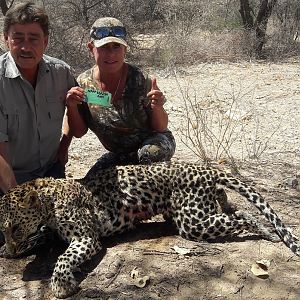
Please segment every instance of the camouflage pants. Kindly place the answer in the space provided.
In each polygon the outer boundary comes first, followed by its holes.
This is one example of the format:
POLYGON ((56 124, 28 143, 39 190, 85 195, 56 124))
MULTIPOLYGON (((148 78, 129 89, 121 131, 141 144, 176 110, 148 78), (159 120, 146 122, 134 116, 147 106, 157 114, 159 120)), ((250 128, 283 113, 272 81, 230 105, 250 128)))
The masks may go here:
POLYGON ((145 139, 140 148, 133 152, 127 153, 118 153, 110 152, 106 153, 100 157, 92 168, 88 172, 85 177, 89 176, 93 176, 99 169, 103 169, 119 165, 140 164, 150 164, 154 162, 158 162, 167 161, 171 159, 174 154, 176 146, 175 140, 172 134, 169 131, 169 134, 159 133, 152 134, 152 135, 145 139))

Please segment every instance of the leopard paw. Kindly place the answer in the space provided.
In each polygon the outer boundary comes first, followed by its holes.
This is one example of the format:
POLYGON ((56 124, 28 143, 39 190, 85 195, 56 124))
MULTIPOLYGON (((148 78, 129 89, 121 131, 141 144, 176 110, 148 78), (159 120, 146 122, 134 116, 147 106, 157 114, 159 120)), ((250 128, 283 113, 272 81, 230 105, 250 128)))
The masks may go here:
POLYGON ((63 299, 75 294, 79 291, 79 286, 72 273, 65 272, 67 273, 63 274, 54 273, 51 278, 51 288, 55 296, 55 297, 63 299))

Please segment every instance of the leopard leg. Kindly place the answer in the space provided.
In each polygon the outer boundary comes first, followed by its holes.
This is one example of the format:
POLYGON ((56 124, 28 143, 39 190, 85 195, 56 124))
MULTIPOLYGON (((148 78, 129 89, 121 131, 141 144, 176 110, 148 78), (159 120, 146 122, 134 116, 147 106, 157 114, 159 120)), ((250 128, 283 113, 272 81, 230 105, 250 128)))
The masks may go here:
POLYGON ((73 274, 77 267, 84 262, 89 259, 99 251, 102 249, 100 243, 93 238, 86 236, 78 238, 73 238, 69 246, 65 252, 59 257, 55 266, 53 274, 51 278, 51 287, 54 294, 57 298, 65 298, 70 296, 77 292, 79 288, 76 280, 73 274))
POLYGON ((277 234, 272 233, 269 229, 259 222, 257 218, 246 212, 242 211, 236 211, 235 214, 238 218, 242 218, 247 223, 246 227, 247 226, 246 230, 257 234, 263 238, 274 242, 278 242, 281 240, 277 234))
POLYGON ((245 212, 237 211, 234 215, 220 214, 210 214, 205 216, 201 219, 198 219, 194 216, 187 217, 186 215, 182 214, 181 217, 176 220, 175 221, 179 230, 179 234, 183 237, 189 239, 195 240, 199 240, 214 239, 218 237, 230 236, 235 235, 239 233, 244 230, 251 232, 257 233, 264 238, 274 241, 278 241, 278 237, 274 234, 269 231, 266 227, 259 223, 257 219, 245 212))
POLYGON ((234 213, 237 209, 235 205, 234 204, 229 202, 228 199, 227 195, 224 189, 222 188, 217 188, 216 190, 215 199, 219 205, 220 207, 221 208, 217 211, 220 213, 225 213, 229 215, 234 214, 234 213))

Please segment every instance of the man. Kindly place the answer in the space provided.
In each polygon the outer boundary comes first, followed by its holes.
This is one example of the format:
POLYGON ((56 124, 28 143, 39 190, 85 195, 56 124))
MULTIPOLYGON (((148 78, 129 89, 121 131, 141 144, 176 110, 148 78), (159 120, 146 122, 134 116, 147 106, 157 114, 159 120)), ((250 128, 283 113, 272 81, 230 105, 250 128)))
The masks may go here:
POLYGON ((5 16, 3 32, 6 45, 9 51, 0 57, 0 189, 3 193, 16 185, 35 178, 51 176, 57 178, 65 177, 64 166, 67 161, 67 152, 71 137, 66 123, 64 127, 64 132, 62 136, 62 127, 65 109, 65 97, 67 92, 76 82, 67 63, 43 54, 48 44, 49 26, 48 16, 43 9, 32 2, 18 4, 11 8, 5 16))

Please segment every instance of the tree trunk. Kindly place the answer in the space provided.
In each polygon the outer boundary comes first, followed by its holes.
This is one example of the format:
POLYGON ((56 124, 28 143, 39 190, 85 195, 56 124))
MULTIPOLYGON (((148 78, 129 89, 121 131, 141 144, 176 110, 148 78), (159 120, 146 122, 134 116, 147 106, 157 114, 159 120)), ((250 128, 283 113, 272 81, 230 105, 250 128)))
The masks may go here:
POLYGON ((253 11, 249 4, 249 0, 240 0, 240 9, 239 11, 241 15, 244 28, 247 30, 253 30, 254 25, 253 16, 252 17, 253 11))
POLYGON ((258 13, 254 23, 253 18, 254 12, 249 3, 249 0, 240 0, 240 8, 239 12, 240 12, 244 28, 249 31, 255 31, 256 39, 254 49, 257 57, 262 57, 262 50, 264 45, 266 41, 266 32, 268 20, 271 15, 273 9, 277 2, 277 0, 260 0, 260 5, 258 13))
POLYGON ((261 3, 259 11, 256 19, 255 26, 256 36, 256 40, 255 51, 257 56, 260 57, 262 53, 262 48, 266 41, 266 34, 267 24, 270 16, 274 7, 277 2, 277 0, 262 0, 261 3))

